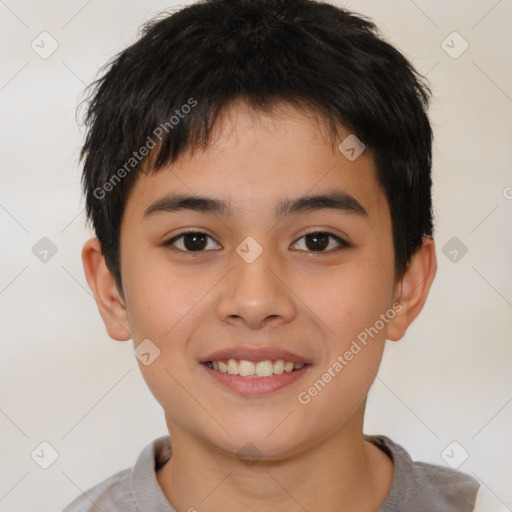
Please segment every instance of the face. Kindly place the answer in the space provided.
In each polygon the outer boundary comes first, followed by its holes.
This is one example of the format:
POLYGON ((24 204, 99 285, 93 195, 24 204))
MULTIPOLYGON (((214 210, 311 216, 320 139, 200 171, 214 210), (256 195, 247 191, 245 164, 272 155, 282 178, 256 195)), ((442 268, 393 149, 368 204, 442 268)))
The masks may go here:
MULTIPOLYGON (((383 189, 378 184, 373 160, 368 150, 352 161, 328 142, 318 123, 284 104, 271 115, 261 115, 239 104, 226 113, 209 150, 182 158, 178 163, 152 175, 140 177, 127 200, 121 228, 121 273, 129 328, 136 347, 145 339, 148 365, 139 363, 147 384, 164 409, 170 431, 180 429, 228 454, 235 454, 250 441, 262 458, 275 459, 301 452, 361 420, 362 405, 379 366, 386 334, 395 317, 394 258, 390 213, 383 189), (285 360, 307 363, 301 369, 264 378, 223 374, 203 363, 213 359, 230 359, 285 360), (190 201, 178 209, 175 195, 203 197, 226 204, 213 210, 213 202, 190 201), (330 196, 328 200, 306 201, 313 196, 330 196), (291 353, 281 358, 278 349, 291 353)), ((343 132, 339 142, 351 132, 343 132)))

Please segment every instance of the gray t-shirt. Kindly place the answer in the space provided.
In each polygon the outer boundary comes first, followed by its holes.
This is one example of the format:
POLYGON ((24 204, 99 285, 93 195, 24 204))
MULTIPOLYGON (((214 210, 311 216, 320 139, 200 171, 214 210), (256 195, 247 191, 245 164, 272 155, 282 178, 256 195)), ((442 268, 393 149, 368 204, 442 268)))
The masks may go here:
MULTIPOLYGON (((479 484, 474 478, 468 475, 445 467, 419 462, 414 462, 404 448, 382 435, 376 436, 365 435, 366 440, 373 443, 391 457, 394 463, 394 475, 390 492, 378 512, 473 512, 479 484)), ((85 492, 65 508, 63 512, 116 512, 176 512, 165 496, 157 481, 156 472, 172 455, 169 435, 157 439, 148 445, 141 453, 133 468, 121 471, 85 492)))

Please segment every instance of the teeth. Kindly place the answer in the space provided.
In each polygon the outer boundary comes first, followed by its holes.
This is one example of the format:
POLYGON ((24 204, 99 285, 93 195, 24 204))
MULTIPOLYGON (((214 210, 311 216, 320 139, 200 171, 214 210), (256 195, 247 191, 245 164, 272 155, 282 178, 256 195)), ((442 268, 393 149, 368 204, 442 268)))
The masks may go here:
POLYGON ((278 360, 274 362, 273 367, 273 373, 276 374, 281 374, 284 372, 285 364, 283 360, 278 360))
MULTIPOLYGON (((245 377, 253 375, 255 375, 255 365, 251 362, 243 360, 241 360, 238 365, 238 372, 241 376, 245 377)), ((229 365, 230 361, 228 361, 228 367, 229 369, 229 365)), ((236 360, 234 366, 232 367, 236 367, 236 360)))
MULTIPOLYGON (((261 361, 256 364, 255 367, 255 375, 259 377, 265 377, 272 376, 274 373, 274 365, 272 361, 266 360, 265 361, 261 361)), ((240 362, 240 368, 243 362, 243 361, 240 362)), ((241 372, 239 373, 243 375, 241 372)))
POLYGON ((230 359, 228 360, 227 369, 227 373, 235 375, 239 373, 239 366, 236 360, 232 359, 230 359))
POLYGON ((290 373, 303 367, 304 363, 285 362, 284 360, 275 360, 277 361, 266 360, 260 361, 256 363, 245 360, 240 360, 230 359, 226 361, 220 361, 208 362, 207 365, 217 371, 234 375, 239 375, 245 377, 269 377, 273 375, 278 375, 284 372, 290 373))

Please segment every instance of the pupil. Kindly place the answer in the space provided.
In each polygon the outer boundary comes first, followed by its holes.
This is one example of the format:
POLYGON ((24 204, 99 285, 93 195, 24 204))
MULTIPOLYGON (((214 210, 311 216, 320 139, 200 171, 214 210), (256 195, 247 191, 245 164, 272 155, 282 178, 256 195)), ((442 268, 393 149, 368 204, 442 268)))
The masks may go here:
MULTIPOLYGON (((306 244, 308 249, 316 251, 323 250, 328 246, 329 238, 325 233, 314 233, 312 234, 306 235, 306 244)), ((184 239, 184 244, 187 250, 191 251, 204 249, 206 245, 206 235, 199 233, 186 233, 184 239)))
POLYGON ((187 233, 184 239, 184 244, 187 250, 193 251, 199 249, 203 249, 206 245, 206 236, 202 234, 198 233, 187 233))
POLYGON ((325 233, 315 233, 313 234, 306 235, 306 244, 309 250, 313 250, 324 249, 328 246, 329 238, 325 233), (315 241, 313 244, 309 244, 308 241, 309 240, 315 241))

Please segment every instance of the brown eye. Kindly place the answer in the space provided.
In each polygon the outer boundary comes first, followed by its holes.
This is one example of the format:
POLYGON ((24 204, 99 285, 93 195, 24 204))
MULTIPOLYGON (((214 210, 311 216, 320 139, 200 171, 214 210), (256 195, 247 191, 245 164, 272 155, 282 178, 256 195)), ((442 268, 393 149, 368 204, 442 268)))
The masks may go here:
POLYGON ((318 251, 316 250, 323 251, 328 247, 329 243, 329 236, 324 233, 316 233, 305 236, 306 244, 309 250, 318 251))
MULTIPOLYGON (((338 244, 338 247, 343 248, 349 247, 349 245, 346 241, 339 237, 331 233, 325 232, 312 232, 305 235, 299 239, 296 243, 297 245, 300 240, 305 239, 305 249, 300 249, 313 252, 329 252, 333 249, 330 242, 333 240, 338 244), (327 251, 325 250, 329 247, 331 248, 327 251)), ((335 244, 334 249, 336 249, 336 245, 335 244)))
POLYGON ((174 246, 178 250, 185 252, 204 252, 204 251, 208 245, 208 239, 213 240, 210 236, 205 233, 201 232, 185 232, 165 242, 165 246, 174 246))

